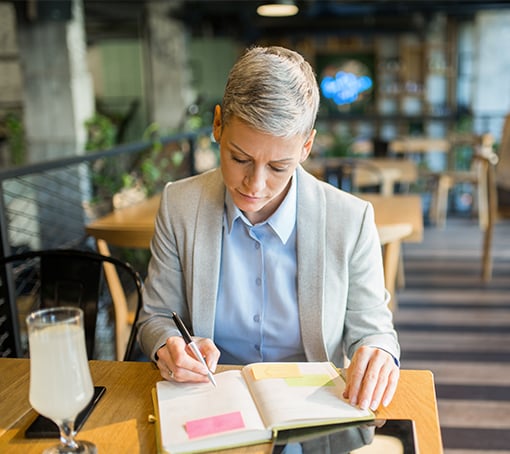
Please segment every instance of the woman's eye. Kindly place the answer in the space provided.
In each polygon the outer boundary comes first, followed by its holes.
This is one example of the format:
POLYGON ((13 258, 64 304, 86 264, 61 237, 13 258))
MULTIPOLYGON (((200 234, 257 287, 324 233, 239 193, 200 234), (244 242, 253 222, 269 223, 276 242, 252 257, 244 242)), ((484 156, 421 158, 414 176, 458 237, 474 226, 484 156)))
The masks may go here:
POLYGON ((243 164, 248 162, 248 160, 241 159, 233 156, 232 158, 235 162, 243 164))
POLYGON ((282 168, 271 166, 271 169, 276 172, 284 172, 288 169, 286 168, 282 168))

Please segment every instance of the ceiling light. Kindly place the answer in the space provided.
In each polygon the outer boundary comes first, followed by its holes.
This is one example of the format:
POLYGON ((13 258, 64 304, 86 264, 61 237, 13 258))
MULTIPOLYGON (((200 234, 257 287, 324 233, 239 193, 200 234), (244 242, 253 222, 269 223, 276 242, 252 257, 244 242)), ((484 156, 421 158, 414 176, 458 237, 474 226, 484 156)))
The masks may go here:
POLYGON ((271 17, 277 17, 292 16, 297 14, 299 10, 293 1, 285 0, 275 0, 274 2, 261 5, 257 9, 257 13, 262 16, 271 17))

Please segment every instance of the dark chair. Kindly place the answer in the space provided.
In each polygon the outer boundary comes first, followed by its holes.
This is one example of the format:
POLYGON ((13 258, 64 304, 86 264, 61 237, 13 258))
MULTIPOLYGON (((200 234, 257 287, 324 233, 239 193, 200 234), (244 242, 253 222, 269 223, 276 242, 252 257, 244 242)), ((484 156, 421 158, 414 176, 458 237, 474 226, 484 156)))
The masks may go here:
POLYGON ((54 249, 24 252, 0 259, 0 270, 5 278, 1 283, 0 290, 5 301, 11 302, 11 307, 16 307, 18 328, 22 353, 26 355, 27 347, 25 317, 32 311, 39 309, 66 305, 79 307, 83 310, 87 351, 89 359, 98 358, 96 351, 99 327, 108 327, 108 318, 112 315, 114 323, 115 358, 133 361, 136 347, 136 321, 142 305, 142 280, 138 272, 133 269, 131 265, 118 259, 91 251, 72 249, 54 249), (129 327, 127 321, 127 308, 119 305, 119 300, 124 304, 134 295, 135 315, 129 327), (112 286, 110 280, 105 278, 105 273, 116 276, 116 285, 112 286))

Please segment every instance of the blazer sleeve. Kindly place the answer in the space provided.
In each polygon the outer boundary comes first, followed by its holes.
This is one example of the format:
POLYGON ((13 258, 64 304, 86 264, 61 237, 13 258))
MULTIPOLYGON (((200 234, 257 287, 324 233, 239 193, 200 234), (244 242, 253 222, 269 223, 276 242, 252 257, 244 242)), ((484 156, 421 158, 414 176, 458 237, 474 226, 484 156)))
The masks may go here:
POLYGON ((171 311, 177 311, 181 317, 186 318, 187 311, 185 293, 183 272, 173 220, 169 214, 174 212, 171 183, 169 183, 162 193, 159 210, 155 222, 155 231, 151 244, 151 257, 148 269, 148 277, 145 281, 143 297, 143 307, 139 317, 138 328, 138 339, 142 350, 149 358, 154 359, 156 351, 165 343, 167 338, 179 334, 171 318, 171 311))
POLYGON ((219 258, 221 250, 221 232, 225 190, 220 171, 216 169, 202 174, 167 184, 161 196, 161 201, 155 224, 155 231, 151 244, 151 255, 143 296, 143 309, 140 315, 138 339, 143 352, 154 360, 156 351, 166 342, 167 337, 180 335, 171 317, 173 311, 177 312, 191 331, 196 335, 204 337, 212 337, 214 317, 214 306, 219 270, 219 258))
POLYGON ((361 345, 378 347, 388 352, 398 361, 400 350, 392 319, 392 313, 388 306, 388 293, 384 286, 384 279, 381 246, 375 222, 373 206, 369 203, 364 201, 364 209, 358 235, 353 247, 349 252, 348 264, 349 283, 344 330, 344 348, 349 359, 361 345))

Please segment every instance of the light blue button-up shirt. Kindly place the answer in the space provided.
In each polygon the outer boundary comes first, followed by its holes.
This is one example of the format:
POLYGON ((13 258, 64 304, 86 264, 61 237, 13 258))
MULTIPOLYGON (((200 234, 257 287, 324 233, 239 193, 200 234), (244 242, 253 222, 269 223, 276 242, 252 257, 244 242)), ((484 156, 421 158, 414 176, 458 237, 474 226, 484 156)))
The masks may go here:
POLYGON ((297 302, 296 223, 296 189, 294 176, 287 196, 274 214, 264 222, 253 225, 234 204, 227 190, 223 230, 222 252, 218 295, 215 322, 214 342, 221 351, 220 364, 242 364, 265 361, 306 361, 302 343, 297 302))

